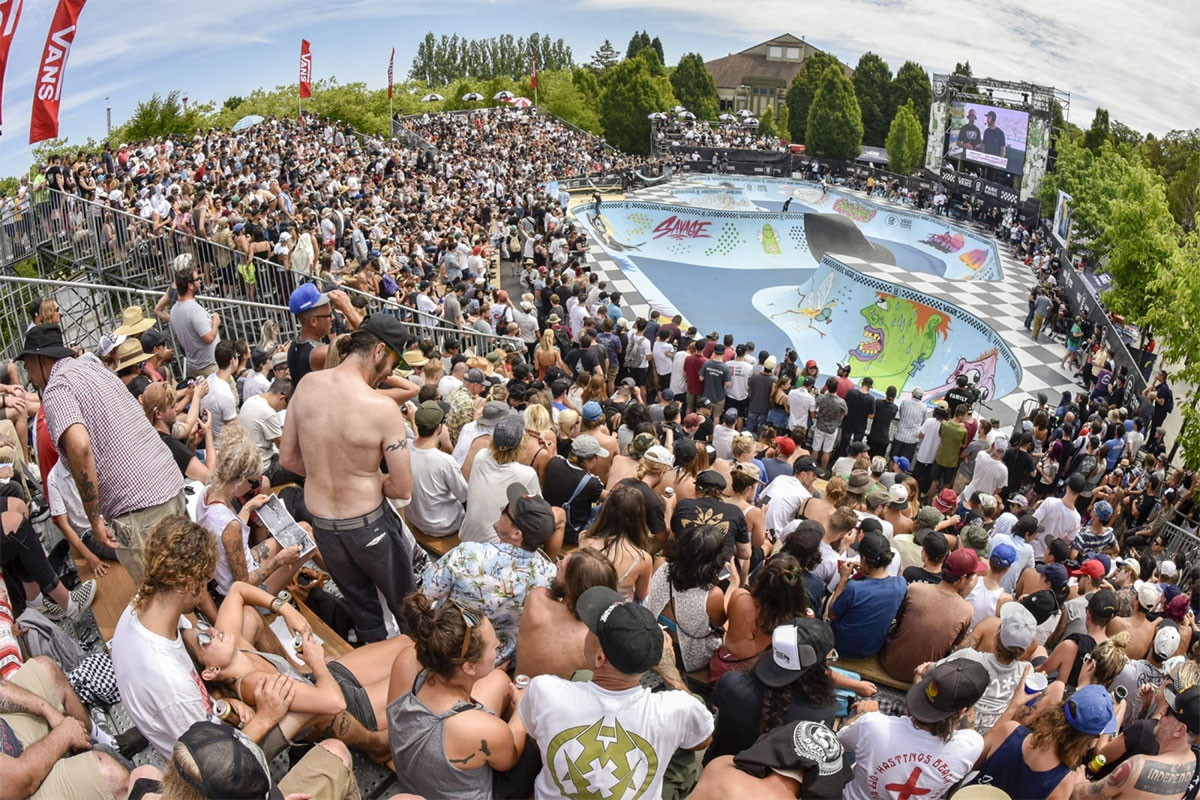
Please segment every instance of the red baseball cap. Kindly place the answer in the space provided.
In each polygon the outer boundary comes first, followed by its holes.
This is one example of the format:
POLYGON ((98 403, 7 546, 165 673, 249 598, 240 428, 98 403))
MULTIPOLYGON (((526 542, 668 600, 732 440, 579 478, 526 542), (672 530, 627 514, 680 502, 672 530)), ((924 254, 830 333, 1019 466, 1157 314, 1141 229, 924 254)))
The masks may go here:
POLYGON ((933 507, 944 514, 950 513, 957 506, 958 500, 958 495, 950 488, 945 488, 934 498, 932 503, 933 507))
POLYGON ((818 367, 817 361, 811 359, 806 362, 806 369, 810 368, 814 368, 818 367))
POLYGON ((1086 575, 1094 579, 1099 579, 1105 576, 1106 572, 1103 563, 1095 559, 1090 559, 1083 562, 1079 568, 1074 570, 1069 570, 1069 575, 1077 577, 1086 575))
POLYGON ((987 568, 986 562, 980 561, 976 552, 970 548, 961 548, 951 553, 946 559, 943 565, 943 572, 953 577, 958 577, 985 572, 987 568))

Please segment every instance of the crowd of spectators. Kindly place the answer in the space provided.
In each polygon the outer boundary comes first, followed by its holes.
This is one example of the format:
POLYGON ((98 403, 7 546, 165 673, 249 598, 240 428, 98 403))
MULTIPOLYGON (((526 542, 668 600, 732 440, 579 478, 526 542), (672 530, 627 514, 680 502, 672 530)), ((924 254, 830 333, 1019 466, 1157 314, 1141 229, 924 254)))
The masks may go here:
POLYGON ((549 119, 504 110, 410 121, 436 151, 359 141, 332 124, 282 122, 123 149, 46 178, 136 209, 152 232, 202 207, 203 231, 238 228, 238 253, 271 252, 283 270, 271 289, 296 317, 298 338, 266 348, 223 336, 227 321, 203 308, 206 281, 249 294, 256 284, 190 239, 190 259, 155 264, 171 289, 158 314, 128 308, 93 352, 67 347, 54 306, 33 307, 19 362, 4 371, 0 464, 5 604, 27 626, 82 620, 97 599, 121 609, 109 647, 86 659, 28 658, 0 635, 0 755, 6 792, 39 797, 260 797, 272 792, 355 797, 351 752, 390 765, 403 792, 422 797, 882 797, 940 797, 979 784, 1010 797, 1195 797, 1200 733, 1200 563, 1177 532, 1195 528, 1196 475, 1170 466, 1160 431, 1173 398, 1165 374, 1135 403, 1118 404, 1098 365, 1056 407, 1044 396, 1011 428, 993 420, 966 379, 937 400, 852 378, 849 366, 778 353, 653 312, 636 318, 583 260, 589 244, 565 214, 570 197, 545 195, 544 180, 628 163, 549 119), (482 350, 362 308, 345 289, 383 293, 387 277, 426 321, 466 332, 505 333, 523 344, 482 350), (45 507, 89 580, 50 561, 35 528, 45 507), (119 700, 136 727, 116 740, 88 715, 119 700), (318 620, 351 647, 333 659, 312 629, 318 620), (152 748, 166 769, 129 768, 137 748, 152 748), (135 593, 120 597, 104 574, 129 573, 135 593), (291 768, 276 784, 270 761, 286 751, 291 768))

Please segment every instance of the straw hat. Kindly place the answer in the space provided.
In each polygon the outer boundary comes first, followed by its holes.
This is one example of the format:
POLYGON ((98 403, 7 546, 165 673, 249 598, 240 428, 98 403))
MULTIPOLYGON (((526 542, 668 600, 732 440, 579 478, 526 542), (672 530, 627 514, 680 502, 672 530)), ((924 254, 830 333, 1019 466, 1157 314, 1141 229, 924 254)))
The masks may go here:
POLYGON ((148 354, 143 351, 140 341, 135 338, 128 338, 117 349, 117 359, 118 363, 117 370, 120 371, 148 360, 152 354, 148 354))
POLYGON ((154 320, 145 317, 143 310, 140 306, 132 306, 125 309, 122 313, 122 324, 113 332, 119 336, 137 336, 154 326, 154 320))

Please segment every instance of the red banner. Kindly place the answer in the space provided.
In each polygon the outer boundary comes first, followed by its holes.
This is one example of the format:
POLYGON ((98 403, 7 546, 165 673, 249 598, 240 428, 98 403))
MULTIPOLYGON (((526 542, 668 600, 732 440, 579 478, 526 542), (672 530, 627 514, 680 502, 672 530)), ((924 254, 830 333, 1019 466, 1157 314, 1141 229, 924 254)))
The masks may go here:
POLYGON ((308 40, 302 39, 299 74, 299 98, 310 98, 312 94, 311 84, 312 64, 310 48, 310 44, 308 40))
POLYGON ((537 56, 536 49, 531 48, 531 89, 537 89, 537 56))
POLYGON ((30 127, 30 144, 57 137, 59 128, 59 110, 65 69, 69 54, 76 32, 78 18, 87 0, 59 0, 48 34, 39 66, 36 80, 30 127))
POLYGON ((393 71, 395 50, 393 48, 391 52, 391 56, 389 60, 389 64, 387 76, 388 76, 388 97, 390 101, 393 97, 393 71))
POLYGON ((19 21, 23 0, 0 0, 0 104, 2 104, 3 81, 8 60, 8 56, 14 33, 19 21))

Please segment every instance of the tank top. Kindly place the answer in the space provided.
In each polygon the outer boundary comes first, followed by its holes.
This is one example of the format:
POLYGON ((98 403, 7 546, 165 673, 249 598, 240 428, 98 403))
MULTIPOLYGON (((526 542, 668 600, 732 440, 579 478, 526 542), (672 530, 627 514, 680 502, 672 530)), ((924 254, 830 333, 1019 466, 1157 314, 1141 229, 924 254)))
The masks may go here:
POLYGON ((290 378, 294 387, 298 385, 299 381, 312 370, 310 356, 318 343, 310 340, 296 340, 288 350, 287 357, 290 378))
MULTIPOLYGON (((707 599, 711 587, 696 587, 680 592, 675 591, 670 582, 670 564, 663 564, 651 577, 650 594, 647 600, 647 608, 659 615, 673 599, 674 603, 674 626, 677 632, 679 645, 684 664, 684 671, 695 671, 707 665, 712 655, 722 643, 722 636, 714 634, 707 610, 707 599)), ((663 617, 663 623, 670 622, 663 617)))
POLYGON ((1018 726, 981 767, 975 784, 995 786, 1014 798, 1046 798, 1070 772, 1069 768, 1060 764, 1047 771, 1039 772, 1033 771, 1026 765, 1022 752, 1023 742, 1030 732, 1025 726, 1018 726))
POLYGON ((1064 641, 1074 641, 1077 646, 1077 654, 1066 682, 1068 687, 1076 687, 1079 676, 1083 663, 1084 657, 1088 655, 1096 648, 1097 644, 1094 638, 1087 634, 1074 633, 1064 637, 1064 641))
POLYGON ((387 708, 389 744, 396 768, 397 778, 401 791, 425 797, 453 798, 457 800, 491 800, 493 772, 490 766, 465 770, 459 769, 449 762, 445 753, 444 728, 446 720, 459 713, 471 710, 488 711, 481 704, 463 702, 440 714, 432 712, 416 695, 426 680, 427 671, 422 670, 417 677, 411 691, 394 700, 387 708))
POLYGON ((971 625, 972 630, 982 619, 995 615, 998 601, 1004 590, 1002 585, 993 590, 987 589, 984 580, 980 578, 973 589, 965 598, 974 610, 971 625))

